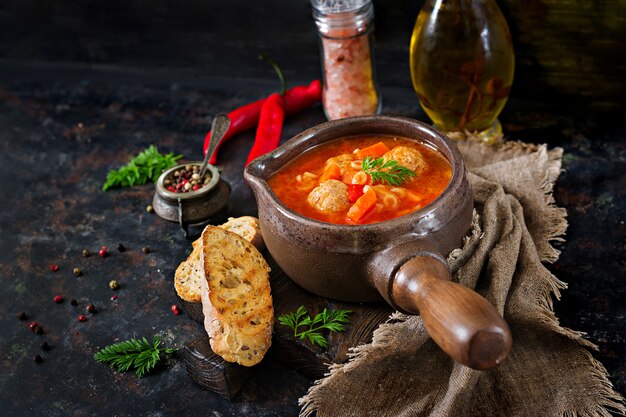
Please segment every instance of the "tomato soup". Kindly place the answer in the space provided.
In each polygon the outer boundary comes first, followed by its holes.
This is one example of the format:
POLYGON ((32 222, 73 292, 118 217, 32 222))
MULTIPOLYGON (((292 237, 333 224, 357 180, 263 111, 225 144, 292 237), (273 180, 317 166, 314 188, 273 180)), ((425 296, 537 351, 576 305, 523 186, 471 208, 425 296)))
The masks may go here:
POLYGON ((394 219, 418 210, 434 201, 446 189, 451 177, 451 166, 442 154, 428 145, 416 141, 390 136, 358 136, 339 139, 319 145, 300 155, 268 179, 268 184, 281 202, 294 211, 306 217, 333 224, 368 224, 394 219))

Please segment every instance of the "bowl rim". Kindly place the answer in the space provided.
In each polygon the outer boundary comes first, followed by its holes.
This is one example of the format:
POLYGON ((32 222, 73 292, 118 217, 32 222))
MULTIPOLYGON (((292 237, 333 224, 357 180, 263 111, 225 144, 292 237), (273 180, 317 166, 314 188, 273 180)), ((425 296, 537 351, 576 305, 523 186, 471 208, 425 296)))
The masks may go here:
POLYGON ((450 138, 441 131, 418 120, 401 116, 372 115, 368 116, 358 116, 324 122, 308 129, 295 136, 271 152, 261 156, 250 163, 244 171, 244 178, 251 183, 257 183, 260 189, 265 190, 267 195, 272 201, 276 210, 305 226, 326 229, 342 233, 374 232, 384 229, 392 228, 426 217, 430 213, 436 210, 443 201, 450 197, 454 190, 461 186, 465 177, 465 164, 462 156, 458 148, 450 138), (268 163, 283 159, 292 148, 301 149, 294 157, 298 156, 315 147, 333 140, 351 136, 341 135, 306 147, 308 141, 315 136, 330 130, 355 124, 364 125, 373 123, 384 124, 373 129, 373 134, 386 134, 375 130, 383 130, 385 126, 397 122, 416 128, 427 136, 439 139, 447 152, 442 151, 440 144, 421 138, 417 138, 406 135, 396 135, 406 139, 425 142, 433 147, 445 157, 451 165, 452 173, 449 183, 440 195, 428 205, 420 209, 400 217, 375 223, 355 225, 329 223, 307 217, 287 207, 276 195, 265 180, 294 158, 282 161, 279 167, 275 169, 269 174, 262 175, 266 169, 268 163))

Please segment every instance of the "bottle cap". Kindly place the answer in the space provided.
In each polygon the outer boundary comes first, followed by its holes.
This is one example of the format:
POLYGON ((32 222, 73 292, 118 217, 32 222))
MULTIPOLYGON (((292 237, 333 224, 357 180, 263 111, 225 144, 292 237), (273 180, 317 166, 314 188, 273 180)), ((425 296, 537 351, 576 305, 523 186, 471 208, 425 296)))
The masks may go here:
POLYGON ((374 9, 371 0, 311 0, 313 11, 313 17, 321 33, 326 33, 329 29, 352 28, 363 28, 373 19, 374 13, 374 9))

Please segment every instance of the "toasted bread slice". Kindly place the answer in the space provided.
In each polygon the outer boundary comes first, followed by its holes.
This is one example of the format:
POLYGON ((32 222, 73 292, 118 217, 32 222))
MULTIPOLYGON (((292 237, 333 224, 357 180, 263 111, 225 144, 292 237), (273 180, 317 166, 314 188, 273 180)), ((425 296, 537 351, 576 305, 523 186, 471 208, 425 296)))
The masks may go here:
MULTIPOLYGON (((175 289, 180 298, 186 301, 200 303, 201 301, 201 283, 204 278, 203 268, 200 262, 201 244, 201 237, 193 242, 194 249, 187 259, 180 264, 175 273, 175 289)), ((264 249, 264 244, 260 229, 259 222, 257 218, 250 216, 245 216, 237 218, 229 218, 227 222, 217 227, 236 233, 256 246, 259 251, 264 249)))
POLYGON ((238 234, 250 242, 261 252, 264 248, 264 242, 261 234, 259 221, 257 218, 250 216, 243 216, 237 218, 229 217, 227 222, 219 226, 220 227, 228 231, 238 234))
POLYGON ((180 264, 175 273, 175 278, 174 282, 176 291, 180 298, 186 301, 201 303, 201 282, 203 278, 203 271, 201 263, 201 253, 202 251, 201 238, 193 242, 193 250, 187 259, 180 264))
POLYGON ((246 366, 251 366, 259 363, 270 346, 274 316, 269 281, 269 266, 258 250, 249 242, 236 234, 217 227, 207 226, 202 234, 202 253, 201 258, 205 276, 202 282, 202 301, 205 318, 205 328, 210 338, 210 344, 214 352, 228 362, 234 362, 246 366))

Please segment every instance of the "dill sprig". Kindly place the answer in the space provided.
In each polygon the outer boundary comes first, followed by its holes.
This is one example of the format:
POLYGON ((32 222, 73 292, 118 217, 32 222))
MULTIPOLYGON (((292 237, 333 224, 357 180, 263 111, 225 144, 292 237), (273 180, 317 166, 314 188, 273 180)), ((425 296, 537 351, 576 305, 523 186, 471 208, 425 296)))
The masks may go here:
POLYGON ((152 370, 161 358, 161 353, 170 354, 178 350, 171 348, 163 348, 159 347, 160 341, 158 337, 154 337, 152 343, 148 342, 145 337, 141 339, 132 339, 107 346, 95 354, 94 358, 97 362, 106 363, 118 371, 123 372, 134 369, 138 377, 141 377, 152 370))
POLYGON ((175 155, 171 152, 165 155, 160 154, 154 145, 150 145, 149 147, 137 155, 126 165, 117 170, 110 171, 107 175, 107 179, 103 187, 103 192, 114 187, 128 187, 147 183, 149 181, 156 182, 161 173, 165 170, 175 165, 182 155, 175 155))
POLYGON ((348 315, 353 312, 350 310, 338 310, 330 311, 325 308, 322 312, 316 315, 313 319, 308 315, 304 306, 300 306, 295 312, 279 316, 278 320, 281 324, 290 327, 294 332, 294 336, 303 340, 307 339, 313 344, 317 344, 325 349, 328 345, 326 338, 322 335, 321 330, 326 330, 338 332, 345 332, 345 326, 343 325, 349 321, 348 315), (299 327, 305 327, 309 327, 298 332, 299 327))
POLYGON ((417 174, 413 171, 404 166, 400 165, 398 161, 391 159, 385 162, 382 156, 375 159, 369 156, 362 161, 362 171, 371 176, 373 183, 377 182, 386 183, 391 186, 399 186, 410 180, 413 177, 417 177, 417 174))

